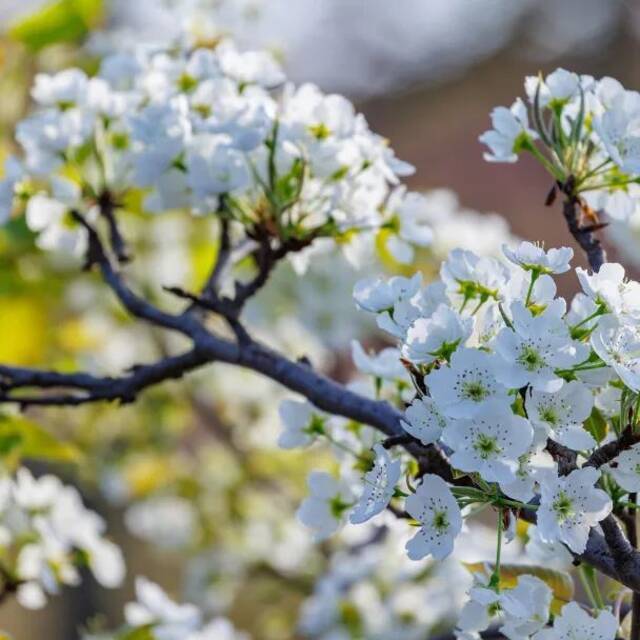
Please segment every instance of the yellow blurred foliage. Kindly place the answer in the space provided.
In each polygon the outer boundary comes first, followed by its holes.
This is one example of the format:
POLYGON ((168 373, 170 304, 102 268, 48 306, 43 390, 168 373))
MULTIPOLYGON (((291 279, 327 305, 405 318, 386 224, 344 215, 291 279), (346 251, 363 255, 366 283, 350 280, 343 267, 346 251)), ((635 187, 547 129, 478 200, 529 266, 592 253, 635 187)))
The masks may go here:
POLYGON ((157 490, 164 485, 170 483, 175 477, 168 458, 158 455, 148 454, 134 456, 128 460, 123 469, 123 476, 127 486, 133 496, 138 497, 145 496, 157 490))
POLYGON ((41 362, 45 350, 47 327, 46 312, 44 306, 32 297, 25 297, 17 296, 3 298, 0 313, 0 361, 7 363, 19 365, 33 365, 41 362))
POLYGON ((100 344, 100 340, 96 333, 91 331, 81 319, 77 318, 73 318, 61 324, 57 332, 57 340, 65 352, 72 352, 85 351, 96 347, 100 344))

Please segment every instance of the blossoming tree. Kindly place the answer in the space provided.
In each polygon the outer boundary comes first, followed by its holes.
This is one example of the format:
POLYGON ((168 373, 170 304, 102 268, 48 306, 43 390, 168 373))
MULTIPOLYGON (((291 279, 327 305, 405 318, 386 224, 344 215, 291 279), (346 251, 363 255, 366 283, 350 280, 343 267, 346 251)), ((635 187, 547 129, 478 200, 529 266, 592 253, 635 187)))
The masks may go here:
MULTIPOLYGON (((640 171, 640 96, 607 77, 600 80, 562 70, 525 80, 526 99, 492 112, 493 129, 481 136, 491 162, 515 162, 521 153, 531 153, 550 176, 549 207, 559 201, 569 232, 588 258, 589 269, 574 269, 582 291, 569 302, 557 295, 556 276, 571 271, 572 248, 546 249, 531 242, 505 244, 502 259, 456 248, 443 260, 438 279, 425 284, 421 275, 363 278, 353 289, 354 304, 387 334, 390 346, 372 355, 356 342, 353 361, 371 384, 346 386, 325 375, 304 355, 292 356, 257 338, 245 310, 285 261, 304 279, 317 261, 341 254, 360 267, 382 250, 404 265, 434 239, 428 199, 399 185, 411 171, 342 96, 326 95, 313 85, 293 86, 267 52, 243 52, 227 39, 209 47, 141 47, 107 56, 93 77, 78 69, 36 77, 32 93, 37 108, 15 128, 21 156, 8 159, 0 189, 0 220, 31 233, 38 247, 100 284, 142 331, 167 333, 166 354, 139 362, 115 376, 92 369, 74 371, 0 365, 0 402, 24 410, 49 407, 136 403, 149 389, 207 367, 225 364, 255 372, 298 394, 281 402, 281 447, 292 450, 329 442, 338 459, 339 475, 312 470, 298 518, 322 541, 344 527, 394 517, 407 538, 406 555, 411 562, 446 561, 466 528, 478 527, 480 510, 490 514, 495 527, 495 560, 473 569, 475 583, 457 621, 456 638, 470 640, 491 635, 515 640, 640 638, 640 563, 635 512, 640 481, 640 284, 626 279, 623 266, 608 262, 597 235, 607 217, 624 220, 633 212, 640 171), (205 221, 209 269, 197 287, 187 288, 165 278, 141 287, 130 242, 146 217, 178 210, 185 225, 205 221), (548 555, 538 566, 505 566, 502 556, 520 521, 531 524, 530 535, 548 555), (578 565, 588 602, 571 601, 553 570, 562 553, 578 565), (600 574, 620 585, 609 602, 600 593, 600 574)), ((79 567, 87 565, 104 586, 118 586, 125 570, 122 555, 104 536, 104 521, 84 507, 78 493, 49 475, 36 478, 23 468, 2 478, 0 497, 3 596, 15 594, 24 606, 38 607, 63 584, 77 584, 79 567)), ((177 605, 157 586, 139 577, 136 602, 126 606, 126 627, 91 637, 207 640, 244 637, 221 617, 207 622, 193 605, 177 605)), ((399 628, 373 634, 352 626, 351 636, 331 636, 321 629, 316 637, 405 637, 399 628)))

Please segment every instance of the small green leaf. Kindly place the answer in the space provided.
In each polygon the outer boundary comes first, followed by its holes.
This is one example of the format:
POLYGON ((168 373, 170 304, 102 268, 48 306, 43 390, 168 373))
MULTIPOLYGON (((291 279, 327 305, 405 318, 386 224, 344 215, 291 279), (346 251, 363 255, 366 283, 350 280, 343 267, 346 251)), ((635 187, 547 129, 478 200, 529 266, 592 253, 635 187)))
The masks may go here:
POLYGON ((82 41, 93 27, 98 25, 103 16, 103 0, 56 0, 46 4, 38 11, 18 21, 11 26, 8 33, 11 38, 22 43, 33 51, 38 51, 50 45, 60 43, 73 43, 82 41))
POLYGON ((591 414, 584 424, 585 428, 595 439, 599 444, 604 439, 608 431, 608 425, 601 413, 596 407, 594 407, 591 414))

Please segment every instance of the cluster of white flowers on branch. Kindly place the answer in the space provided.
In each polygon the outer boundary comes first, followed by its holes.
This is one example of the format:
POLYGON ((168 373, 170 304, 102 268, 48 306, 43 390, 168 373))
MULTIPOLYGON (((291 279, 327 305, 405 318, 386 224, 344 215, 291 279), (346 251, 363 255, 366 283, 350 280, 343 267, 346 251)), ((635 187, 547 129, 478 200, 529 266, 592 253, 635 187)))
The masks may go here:
MULTIPOLYGON (((0 219, 7 220, 16 200, 26 204, 26 221, 42 248, 81 253, 86 247, 86 236, 69 212, 84 211, 90 217, 102 217, 109 230, 114 251, 121 262, 128 257, 116 219, 134 192, 142 193, 144 209, 152 213, 186 208, 197 215, 216 214, 228 225, 231 237, 266 244, 276 242, 284 253, 307 246, 316 237, 337 240, 354 262, 370 256, 375 239, 381 237, 398 260, 410 262, 414 246, 430 243, 431 231, 420 219, 420 198, 400 188, 390 192, 400 176, 412 173, 412 167, 398 160, 384 139, 371 132, 365 120, 346 98, 324 94, 314 85, 290 85, 273 58, 265 52, 239 52, 229 40, 212 49, 177 50, 140 47, 130 54, 115 54, 105 59, 97 76, 90 78, 78 68, 36 77, 32 95, 40 109, 17 125, 16 138, 24 153, 24 161, 10 158, 1 192, 0 219)), ((297 265, 304 269, 304 260, 298 257, 297 265)))
MULTIPOLYGON (((377 456, 361 487, 344 485, 325 474, 311 473, 311 495, 300 509, 300 518, 325 538, 348 520, 355 525, 390 509, 397 513, 406 513, 421 526, 406 548, 410 558, 419 559, 430 555, 439 561, 451 554, 465 516, 473 514, 479 504, 493 505, 499 512, 499 529, 505 513, 524 514, 537 522, 541 542, 552 545, 561 543, 598 566, 600 561, 589 556, 588 541, 601 521, 615 566, 638 555, 629 554, 611 512, 622 512, 630 494, 640 487, 636 460, 640 447, 640 436, 636 433, 639 381, 635 334, 640 308, 640 285, 625 280, 622 266, 606 263, 597 274, 576 269, 583 290, 569 305, 557 296, 553 275, 568 271, 573 252, 566 248, 546 251, 526 241, 514 249, 505 248, 506 261, 478 256, 469 251, 454 252, 441 268, 441 280, 422 288, 420 277, 366 280, 357 284, 354 295, 359 307, 375 315, 378 325, 398 341, 398 347, 371 357, 356 350, 356 362, 362 371, 399 389, 408 376, 397 368, 401 361, 414 382, 416 397, 407 407, 402 424, 410 438, 390 438, 372 447, 377 456), (424 447, 435 447, 453 469, 453 474, 429 465, 415 489, 409 480, 400 484, 407 458, 392 459, 386 447, 419 443, 424 447), (606 435, 601 426, 608 425, 614 442, 598 446, 606 435), (407 495, 404 509, 393 503, 407 495)), ((283 446, 304 446, 327 435, 346 446, 339 426, 306 405, 285 405, 282 413, 286 428, 282 441, 283 446)), ((499 551, 493 580, 483 588, 496 596, 485 604, 504 614, 505 628, 512 624, 506 605, 496 606, 499 601, 499 551)), ((463 614, 461 628, 475 631, 489 624, 491 616, 468 622, 463 614)), ((614 571, 619 580, 625 570, 622 565, 614 571)), ((511 601, 519 591, 503 596, 511 601)), ((543 627, 549 615, 539 617, 543 627)), ((525 602, 530 593, 522 586, 525 602)))
POLYGON ((119 548, 103 536, 106 525, 100 516, 84 507, 81 497, 75 488, 63 485, 57 477, 47 474, 36 479, 27 468, 20 468, 14 476, 5 475, 0 480, 0 572, 2 576, 1 599, 15 591, 18 601, 25 607, 37 609, 46 605, 47 594, 57 594, 64 585, 74 586, 80 584, 80 568, 88 567, 100 584, 111 589, 121 586, 125 572, 124 562, 119 548))
POLYGON ((589 257, 592 266, 597 269, 605 260, 603 248, 593 233, 607 224, 599 221, 598 212, 605 212, 611 219, 627 221, 638 209, 640 204, 640 92, 625 89, 616 79, 608 77, 597 80, 590 76, 558 69, 546 77, 527 77, 524 83, 529 106, 519 97, 510 108, 498 106, 492 113, 493 129, 484 133, 479 139, 491 149, 484 157, 491 162, 516 162, 521 152, 531 153, 552 176, 554 183, 546 204, 552 204, 558 191, 566 196, 565 216, 571 232, 589 257))
MULTIPOLYGON (((441 267, 439 280, 423 287, 420 275, 361 281, 353 292, 357 303, 396 344, 372 356, 357 342, 352 349, 357 367, 374 380, 372 385, 346 387, 315 371, 307 359, 292 360, 257 341, 241 320, 244 305, 266 284, 274 268, 287 257, 303 272, 317 247, 338 246, 356 263, 371 256, 373 247, 381 244, 398 262, 411 262, 415 246, 426 246, 432 238, 425 198, 393 185, 410 170, 342 96, 326 96, 313 86, 285 86, 283 73, 266 53, 239 53, 229 41, 210 49, 169 50, 147 47, 106 58, 96 78, 77 70, 37 78, 33 93, 40 110, 18 125, 17 137, 25 159, 9 161, 0 194, 3 219, 22 209, 39 247, 83 255, 132 318, 177 335, 190 346, 180 353, 136 366, 118 378, 0 365, 0 401, 21 405, 76 405, 103 400, 133 401, 142 390, 217 361, 261 373, 305 397, 281 406, 285 430, 279 443, 288 449, 326 440, 339 457, 340 478, 319 470, 309 475, 309 494, 298 515, 323 540, 348 522, 358 526, 389 511, 417 526, 405 548, 410 559, 448 558, 466 522, 481 507, 497 512, 497 554, 488 579, 479 578, 459 621, 459 637, 468 640, 498 618, 502 633, 513 640, 585 637, 613 640, 620 622, 595 599, 593 616, 571 603, 552 621, 550 588, 535 575, 522 576, 515 588, 505 589, 501 579, 501 548, 519 518, 536 522, 540 544, 565 545, 575 557, 640 593, 640 555, 619 528, 617 516, 634 539, 640 446, 640 284, 627 280, 622 265, 608 263, 595 233, 601 225, 593 206, 615 215, 635 204, 636 97, 611 80, 595 81, 559 70, 547 78, 528 81, 534 129, 529 129, 524 102, 494 113, 494 130, 483 137, 495 160, 513 161, 521 150, 532 152, 554 177, 554 190, 565 194, 564 213, 569 229, 588 256, 591 270, 575 269, 582 290, 570 303, 558 296, 554 276, 571 270, 572 249, 545 249, 529 242, 504 249, 505 261, 455 249, 441 267), (166 311, 128 285, 123 266, 130 258, 123 227, 137 200, 148 213, 177 209, 215 217, 219 231, 212 268, 198 292, 168 285, 166 292, 186 304, 177 312, 166 311), (250 280, 236 280, 236 266, 250 255, 255 273, 250 280)), ((212 638, 193 613, 171 605, 155 587, 140 582, 139 597, 150 602, 129 610, 129 625, 151 625, 152 637, 174 637, 159 630, 178 624, 178 637, 212 638)))

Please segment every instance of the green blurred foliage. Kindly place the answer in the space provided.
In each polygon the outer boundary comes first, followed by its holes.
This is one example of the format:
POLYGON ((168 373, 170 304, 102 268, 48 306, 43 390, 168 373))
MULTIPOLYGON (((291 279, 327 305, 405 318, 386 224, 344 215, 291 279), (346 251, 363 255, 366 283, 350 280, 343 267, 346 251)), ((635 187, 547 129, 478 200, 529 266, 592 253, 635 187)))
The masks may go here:
POLYGON ((101 22, 104 16, 105 9, 103 0, 56 0, 46 4, 39 11, 20 20, 11 26, 8 33, 11 38, 25 45, 33 52, 37 52, 53 44, 66 43, 79 43, 87 36, 91 29, 96 28, 101 22))

